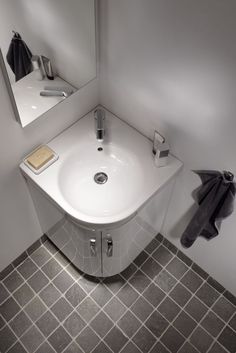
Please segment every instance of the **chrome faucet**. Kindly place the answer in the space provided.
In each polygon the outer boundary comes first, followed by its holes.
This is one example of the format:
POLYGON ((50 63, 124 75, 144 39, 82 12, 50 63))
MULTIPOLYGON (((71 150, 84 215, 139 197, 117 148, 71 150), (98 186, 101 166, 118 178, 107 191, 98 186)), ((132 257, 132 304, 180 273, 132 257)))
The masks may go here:
POLYGON ((94 111, 95 127, 96 137, 99 142, 101 142, 104 140, 105 130, 105 111, 99 108, 94 111))
POLYGON ((49 97, 51 96, 58 97, 56 96, 66 98, 70 96, 73 92, 73 90, 69 87, 59 87, 48 86, 44 87, 44 89, 45 90, 40 92, 40 96, 49 97))

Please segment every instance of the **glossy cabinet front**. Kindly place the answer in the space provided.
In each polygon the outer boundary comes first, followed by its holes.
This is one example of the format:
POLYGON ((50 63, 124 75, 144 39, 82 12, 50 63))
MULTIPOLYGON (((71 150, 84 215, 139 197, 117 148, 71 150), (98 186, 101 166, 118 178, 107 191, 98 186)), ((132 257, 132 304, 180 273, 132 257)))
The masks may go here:
POLYGON ((29 187, 42 230, 68 259, 80 270, 85 273, 93 276, 106 277, 114 275, 124 270, 139 254, 150 242, 154 238, 157 233, 161 231, 167 210, 174 181, 173 179, 146 203, 127 223, 119 225, 115 228, 108 225, 105 229, 88 228, 73 219, 62 210, 39 189, 28 180, 29 187))

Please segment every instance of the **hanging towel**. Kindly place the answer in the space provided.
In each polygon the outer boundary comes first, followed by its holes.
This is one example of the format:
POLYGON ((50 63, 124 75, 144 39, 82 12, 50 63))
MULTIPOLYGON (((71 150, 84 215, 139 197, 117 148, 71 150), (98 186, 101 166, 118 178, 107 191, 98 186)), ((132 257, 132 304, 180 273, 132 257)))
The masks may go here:
POLYGON ((196 191, 195 196, 196 201, 199 205, 199 207, 189 224, 182 235, 181 240, 181 244, 185 247, 189 247, 194 243, 198 236, 202 236, 209 240, 213 238, 219 234, 220 226, 222 220, 230 215, 233 211, 234 207, 233 203, 236 192, 236 183, 232 181, 234 177, 232 173, 225 171, 222 173, 218 171, 207 171, 202 170, 198 171, 193 171, 201 178, 202 184, 196 191))
POLYGON ((32 54, 26 44, 22 39, 19 33, 15 32, 14 31, 14 35, 11 41, 6 58, 7 58, 7 61, 15 75, 15 80, 17 81, 19 80, 28 74, 32 71, 32 65, 31 60, 32 54))

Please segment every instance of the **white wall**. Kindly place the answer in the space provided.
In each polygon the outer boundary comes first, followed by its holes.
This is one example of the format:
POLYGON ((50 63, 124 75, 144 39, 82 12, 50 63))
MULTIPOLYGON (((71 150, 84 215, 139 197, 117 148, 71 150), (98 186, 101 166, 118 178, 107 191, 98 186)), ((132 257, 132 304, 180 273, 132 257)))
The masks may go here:
MULTIPOLYGON (((96 76, 96 58, 95 35, 95 13, 94 0, 71 0, 67 1, 63 0, 1 0, 0 23, 1 23, 0 40, 0 45, 5 59, 12 36, 12 30, 18 31, 34 55, 44 55, 51 59, 53 67, 61 78, 79 88, 96 76)), ((14 83, 14 76, 8 64, 6 64, 11 80, 14 83)))
POLYGON ((92 81, 72 96, 38 119, 23 129, 15 120, 6 88, 1 71, 0 72, 0 105, 1 109, 0 118, 0 220, 0 271, 25 250, 29 246, 42 235, 33 204, 24 180, 18 168, 19 164, 25 155, 40 144, 45 143, 88 112, 98 104, 97 84, 97 80, 92 81))
MULTIPOLYGON (((179 238, 190 218, 193 202, 191 195, 192 190, 200 184, 198 177, 191 173, 190 169, 228 169, 236 174, 236 52, 236 4, 235 0, 118 0, 101 0, 100 14, 101 30, 100 36, 101 44, 101 87, 100 103, 125 120, 149 137, 153 137, 153 129, 158 129, 168 138, 173 153, 184 161, 185 168, 178 180, 163 231, 163 233, 180 248, 179 238)), ((186 253, 227 288, 236 294, 236 218, 234 214, 224 222, 220 236, 209 242, 199 238, 196 242, 186 253)))

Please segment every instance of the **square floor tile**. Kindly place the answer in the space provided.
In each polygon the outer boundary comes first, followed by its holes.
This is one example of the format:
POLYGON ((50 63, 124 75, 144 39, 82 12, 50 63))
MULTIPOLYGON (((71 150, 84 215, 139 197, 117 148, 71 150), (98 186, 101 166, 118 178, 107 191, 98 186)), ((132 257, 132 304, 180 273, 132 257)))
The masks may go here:
POLYGON ((123 277, 119 275, 116 275, 111 277, 105 278, 104 277, 103 282, 113 294, 116 294, 123 286, 126 282, 124 278, 123 277))
POLYGON ((177 280, 170 274, 165 270, 162 270, 155 279, 155 282, 157 286, 163 290, 163 291, 167 293, 174 287, 177 282, 177 280))
POLYGON ((151 283, 148 287, 143 293, 143 295, 147 301, 153 305, 155 307, 157 307, 164 298, 166 294, 157 286, 153 283, 151 283))
POLYGON ((52 258, 44 265, 43 265, 42 269, 43 273, 47 275, 51 280, 60 272, 61 272, 62 268, 58 262, 53 258, 52 258))
POLYGON ((47 309, 45 305, 43 303, 39 298, 37 295, 34 299, 25 306, 24 311, 26 312, 33 322, 35 322, 47 309))
POLYGON ((178 250, 177 255, 177 257, 181 259, 188 267, 191 267, 192 263, 193 263, 191 259, 182 252, 183 251, 178 250))
POLYGON ((225 288, 218 282, 213 278, 212 277, 208 277, 207 282, 208 283, 215 289, 220 293, 223 293, 225 290, 225 288))
POLYGON ((141 322, 134 316, 130 310, 128 310, 120 319, 117 323, 117 324, 122 331, 123 331, 126 336, 130 337, 134 335, 140 327, 141 326, 141 322))
POLYGON ((153 310, 152 306, 142 297, 139 297, 137 301, 132 305, 130 309, 140 320, 144 322, 151 313, 153 310))
POLYGON ((143 326, 142 326, 135 335, 132 339, 132 340, 138 347, 141 351, 141 352, 146 353, 149 351, 154 344, 156 340, 154 336, 143 326))
POLYGON ((9 353, 27 353, 25 349, 20 342, 15 342, 17 343, 13 346, 11 348, 8 352, 9 353))
POLYGON ((61 326, 55 330, 49 337, 48 340, 57 353, 59 353, 63 351, 69 344, 72 340, 68 333, 67 334, 66 330, 61 326))
POLYGON ((190 343, 191 343, 202 353, 206 353, 213 341, 213 338, 204 330, 199 326, 196 329, 193 333, 190 338, 190 343))
MULTIPOLYGON (((64 351, 63 353, 84 353, 77 344, 76 342, 72 342, 64 351)), ((102 353, 102 351, 100 352, 102 353)))
POLYGON ((96 287, 90 294, 90 296, 94 299, 96 303, 102 307, 110 300, 113 294, 111 292, 103 283, 101 283, 96 286, 96 287))
POLYGON ((201 267, 194 263, 192 265, 192 269, 201 277, 204 279, 207 279, 209 276, 201 267))
POLYGON ((174 327, 170 326, 161 338, 161 341, 172 353, 176 353, 180 348, 183 344, 185 339, 184 338, 174 327))
POLYGON ((186 342, 181 348, 178 353, 198 353, 198 351, 188 342, 186 342))
POLYGON ((5 322, 0 314, 0 329, 1 329, 5 326, 5 322))
POLYGON ((209 351, 209 353, 227 353, 229 352, 225 350, 220 344, 216 342, 209 351))
POLYGON ((136 290, 127 283, 128 284, 125 284, 117 294, 117 297, 128 307, 130 307, 138 297, 139 295, 136 290))
POLYGON ((214 337, 217 337, 220 332, 223 328, 224 324, 224 322, 217 317, 213 312, 209 311, 201 323, 201 326, 209 333, 214 337))
POLYGON ((114 325, 112 321, 110 319, 105 313, 101 311, 91 322, 90 325, 99 336, 103 338, 112 327, 114 325))
POLYGON ((98 284, 99 283, 100 283, 99 279, 89 276, 85 275, 83 276, 82 276, 78 279, 78 283, 86 293, 90 293, 98 284))
POLYGON ((28 285, 27 283, 24 283, 20 288, 15 291, 13 295, 14 297, 17 301, 22 307, 31 300, 34 296, 35 295, 33 291, 28 285))
POLYGON ((112 352, 104 342, 101 342, 97 345, 99 346, 96 346, 92 353, 112 353, 112 352))
POLYGON ((236 331, 236 313, 230 321, 229 324, 231 327, 232 328, 236 331))
POLYGON ((4 302, 9 296, 10 295, 9 293, 2 284, 1 282, 0 284, 0 304, 4 302))
POLYGON ((5 353, 15 342, 17 338, 8 326, 5 326, 0 332, 0 351, 1 353, 5 353))
POLYGON ((44 265, 51 257, 51 254, 46 250, 44 246, 40 246, 32 255, 31 253, 31 259, 40 267, 44 265))
POLYGON ((163 241, 163 245, 174 254, 176 255, 178 251, 177 247, 168 240, 169 239, 164 238, 163 241))
POLYGON ((69 303, 62 297, 51 307, 51 310, 58 319, 60 323, 61 322, 73 311, 73 309, 69 303))
POLYGON ((11 327, 13 331, 18 337, 22 336, 25 331, 32 325, 32 323, 24 311, 20 311, 20 312, 9 324, 11 327))
POLYGON ((16 271, 11 272, 11 274, 3 280, 4 285, 5 285, 9 292, 14 292, 24 281, 21 275, 15 270, 16 271))
POLYGON ((85 321, 87 324, 100 310, 99 306, 90 298, 88 297, 83 300, 83 301, 76 309, 79 314, 85 321))
POLYGON ((46 342, 44 342, 37 350, 35 353, 55 353, 54 349, 46 342))
POLYGON ((134 261, 133 261, 136 266, 140 267, 147 259, 149 255, 144 251, 142 251, 135 259, 134 261))
POLYGON ((9 265, 1 271, 0 272, 0 281, 4 280, 4 278, 5 278, 14 270, 14 266, 11 264, 9 265))
POLYGON ((76 337, 86 325, 85 321, 79 316, 77 312, 73 311, 67 319, 65 320, 64 325, 64 326, 68 332, 69 332, 72 337, 76 337))
POLYGON ((58 325, 59 327, 59 323, 57 320, 52 314, 50 311, 47 311, 44 315, 40 317, 38 321, 36 323, 37 327, 38 327, 45 337, 47 337, 55 330, 58 325))
POLYGON ((228 326, 226 326, 226 327, 221 334, 218 339, 219 342, 231 353, 235 353, 236 351, 236 335, 235 331, 234 331, 228 326))
POLYGON ((38 269, 38 268, 33 262, 30 258, 27 258, 17 269, 24 278, 27 279, 35 273, 38 269))
POLYGON ((72 287, 71 286, 65 294, 65 296, 70 303, 73 307, 77 307, 81 301, 85 298, 87 294, 85 292, 76 282, 72 287))
POLYGON ((123 315, 126 310, 126 307, 122 303, 117 297, 113 297, 104 307, 103 309, 114 322, 115 322, 123 315))
POLYGON ((196 293, 196 296, 203 302, 208 306, 211 307, 215 302, 219 296, 220 294, 210 286, 206 283, 204 283, 199 289, 196 293))
POLYGON ((155 335, 158 339, 166 329, 169 324, 165 318, 157 311, 154 311, 145 323, 145 326, 153 333, 154 337, 155 335))
POLYGON ((89 353, 96 347, 100 340, 96 333, 88 326, 77 336, 76 341, 79 345, 86 353, 89 353))
POLYGON ((209 351, 209 353, 226 353, 230 352, 228 350, 226 351, 217 341, 216 344, 215 342, 209 351))
POLYGON ((104 339, 107 344, 111 349, 114 353, 118 353, 121 349, 126 343, 128 339, 127 338, 117 326, 114 326, 110 332, 106 335, 104 339))
POLYGON ((145 250, 148 254, 150 254, 159 247, 160 243, 155 237, 146 247, 145 250))
POLYGON ((161 304, 157 308, 160 313, 169 321, 171 321, 177 316, 181 309, 171 298, 167 297, 166 297, 161 304))
POLYGON ((169 352, 164 346, 161 342, 157 342, 153 347, 150 352, 151 353, 169 353, 169 352))
POLYGON ((162 269, 162 267, 152 258, 148 258, 145 262, 141 267, 141 269, 146 275, 152 279, 154 279, 162 269))
POLYGON ((0 313, 6 321, 8 321, 14 317, 21 309, 20 307, 15 300, 11 297, 5 301, 1 306, 0 304, 0 313))
POLYGON ((183 311, 178 315, 178 316, 173 323, 173 326, 181 333, 187 338, 192 332, 195 328, 197 324, 190 316, 183 311))
POLYGON ((182 307, 184 306, 191 297, 192 294, 185 288, 179 283, 173 288, 173 289, 170 293, 170 297, 182 307))
POLYGON ((43 274, 41 270, 38 270, 28 281, 28 283, 35 292, 38 293, 42 288, 46 286, 49 281, 47 277, 43 274))
POLYGON ((142 293, 147 287, 151 282, 151 281, 144 273, 139 270, 129 279, 129 284, 130 284, 140 293, 142 293))
POLYGON ((166 269, 177 279, 179 279, 185 274, 188 269, 188 267, 180 260, 176 257, 175 256, 167 266, 166 269))
POLYGON ((163 266, 164 266, 173 258, 173 254, 163 246, 161 245, 152 255, 152 256, 157 262, 163 266))
POLYGON ((140 353, 140 351, 136 345, 132 342, 128 342, 122 349, 120 352, 121 353, 140 353))
POLYGON ((226 298, 222 297, 220 297, 216 302, 212 308, 213 311, 225 321, 228 321, 232 316, 235 313, 236 309, 234 305, 229 302, 226 298))
POLYGON ((44 338, 43 336, 38 329, 34 326, 33 326, 21 337, 21 341, 26 349, 27 349, 28 353, 33 353, 41 344, 44 340, 44 338))
POLYGON ((68 275, 66 271, 62 270, 64 271, 61 272, 54 278, 53 283, 61 292, 62 293, 63 293, 69 289, 72 285, 73 283, 74 285, 74 280, 68 275))
POLYGON ((190 270, 184 275, 185 276, 181 279, 181 283, 183 283, 190 291, 194 293, 202 284, 203 282, 202 278, 195 273, 194 271, 190 270))
POLYGON ((127 280, 135 273, 137 269, 136 264, 135 266, 132 262, 124 271, 122 271, 121 275, 127 280))
POLYGON ((205 314, 207 312, 208 308, 206 305, 199 301, 197 297, 192 297, 188 304, 185 307, 185 311, 191 315, 195 320, 199 322, 205 314))
POLYGON ((57 288, 51 283, 50 282, 39 294, 39 296, 48 307, 49 307, 57 301, 61 295, 61 294, 57 288))

